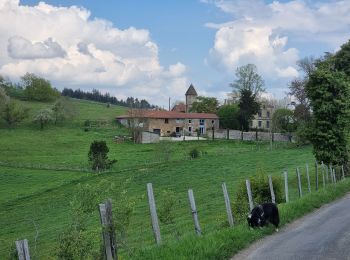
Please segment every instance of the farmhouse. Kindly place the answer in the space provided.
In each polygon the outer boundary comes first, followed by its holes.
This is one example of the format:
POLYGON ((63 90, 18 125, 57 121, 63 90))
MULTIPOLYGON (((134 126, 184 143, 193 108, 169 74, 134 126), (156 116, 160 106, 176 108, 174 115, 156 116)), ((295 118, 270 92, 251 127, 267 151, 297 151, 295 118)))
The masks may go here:
POLYGON ((197 132, 201 135, 205 135, 208 130, 215 130, 219 128, 219 119, 216 114, 206 113, 189 113, 193 102, 196 100, 197 94, 192 83, 185 94, 186 100, 186 104, 180 104, 173 107, 172 111, 156 110, 131 109, 127 115, 117 117, 117 120, 122 124, 128 127, 137 129, 143 131, 147 131, 159 134, 161 136, 179 136, 183 135, 196 136, 197 132))

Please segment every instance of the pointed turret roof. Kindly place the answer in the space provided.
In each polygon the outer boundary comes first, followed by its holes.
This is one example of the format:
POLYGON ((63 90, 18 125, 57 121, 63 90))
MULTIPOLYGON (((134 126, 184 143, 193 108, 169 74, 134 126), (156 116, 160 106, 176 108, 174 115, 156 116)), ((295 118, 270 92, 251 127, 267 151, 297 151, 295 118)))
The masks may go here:
POLYGON ((186 93, 184 94, 187 95, 193 95, 197 96, 198 95, 193 85, 191 84, 188 89, 186 93))

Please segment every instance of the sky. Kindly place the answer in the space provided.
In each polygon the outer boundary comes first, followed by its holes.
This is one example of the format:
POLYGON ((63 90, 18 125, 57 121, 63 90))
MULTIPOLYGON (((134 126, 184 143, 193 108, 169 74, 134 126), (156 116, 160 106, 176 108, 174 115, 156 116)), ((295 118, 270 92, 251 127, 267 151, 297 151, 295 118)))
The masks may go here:
POLYGON ((296 63, 299 59, 308 56, 318 57, 325 52, 334 52, 350 38, 350 1, 322 0, 265 1, 261 0, 102 0, 49 0, 45 1, 25 0, 0 0, 0 74, 17 82, 27 71, 48 79, 59 89, 68 88, 88 90, 97 89, 123 99, 129 96, 146 99, 153 104, 167 107, 169 96, 173 101, 184 100, 184 94, 191 82, 200 95, 213 96, 222 101, 231 90, 228 84, 234 81, 236 68, 251 63, 256 64, 259 74, 264 78, 266 90, 277 98, 283 98, 288 90, 288 83, 294 78, 300 76, 296 63))

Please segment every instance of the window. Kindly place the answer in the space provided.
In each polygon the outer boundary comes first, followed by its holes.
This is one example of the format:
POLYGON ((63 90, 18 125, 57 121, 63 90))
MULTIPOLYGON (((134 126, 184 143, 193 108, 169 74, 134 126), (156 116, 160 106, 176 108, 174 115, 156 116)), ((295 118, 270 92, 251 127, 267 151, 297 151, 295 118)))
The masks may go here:
POLYGON ((188 123, 191 123, 193 121, 190 119, 189 118, 188 123))
POLYGON ((191 134, 192 131, 192 127, 189 127, 188 130, 191 134))
POLYGON ((214 120, 212 120, 212 124, 214 124, 214 120))
POLYGON ((176 123, 181 123, 181 119, 177 118, 176 121, 176 123))
POLYGON ((262 121, 258 121, 258 127, 261 127, 262 125, 262 121))
POLYGON ((262 117, 262 112, 261 109, 258 113, 258 117, 262 117))
POLYGON ((166 117, 165 122, 165 124, 168 124, 168 119, 166 117))
POLYGON ((267 111, 267 118, 270 118, 270 111, 267 111))
POLYGON ((270 121, 266 121, 266 128, 269 128, 270 126, 270 121))
POLYGON ((200 125, 204 125, 205 120, 204 119, 200 119, 200 125))

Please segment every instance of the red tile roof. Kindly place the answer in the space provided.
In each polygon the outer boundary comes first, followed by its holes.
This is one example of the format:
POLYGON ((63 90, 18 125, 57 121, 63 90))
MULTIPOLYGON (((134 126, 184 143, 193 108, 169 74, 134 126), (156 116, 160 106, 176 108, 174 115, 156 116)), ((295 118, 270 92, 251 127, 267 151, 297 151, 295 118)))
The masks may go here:
POLYGON ((133 115, 126 115, 118 116, 117 119, 122 119, 136 117, 162 119, 168 118, 169 119, 218 119, 218 117, 216 114, 208 113, 187 113, 172 111, 160 111, 146 110, 141 112, 137 115, 131 116, 133 115))
POLYGON ((172 111, 179 112, 185 112, 186 110, 186 105, 183 103, 175 105, 172 109, 172 111))

